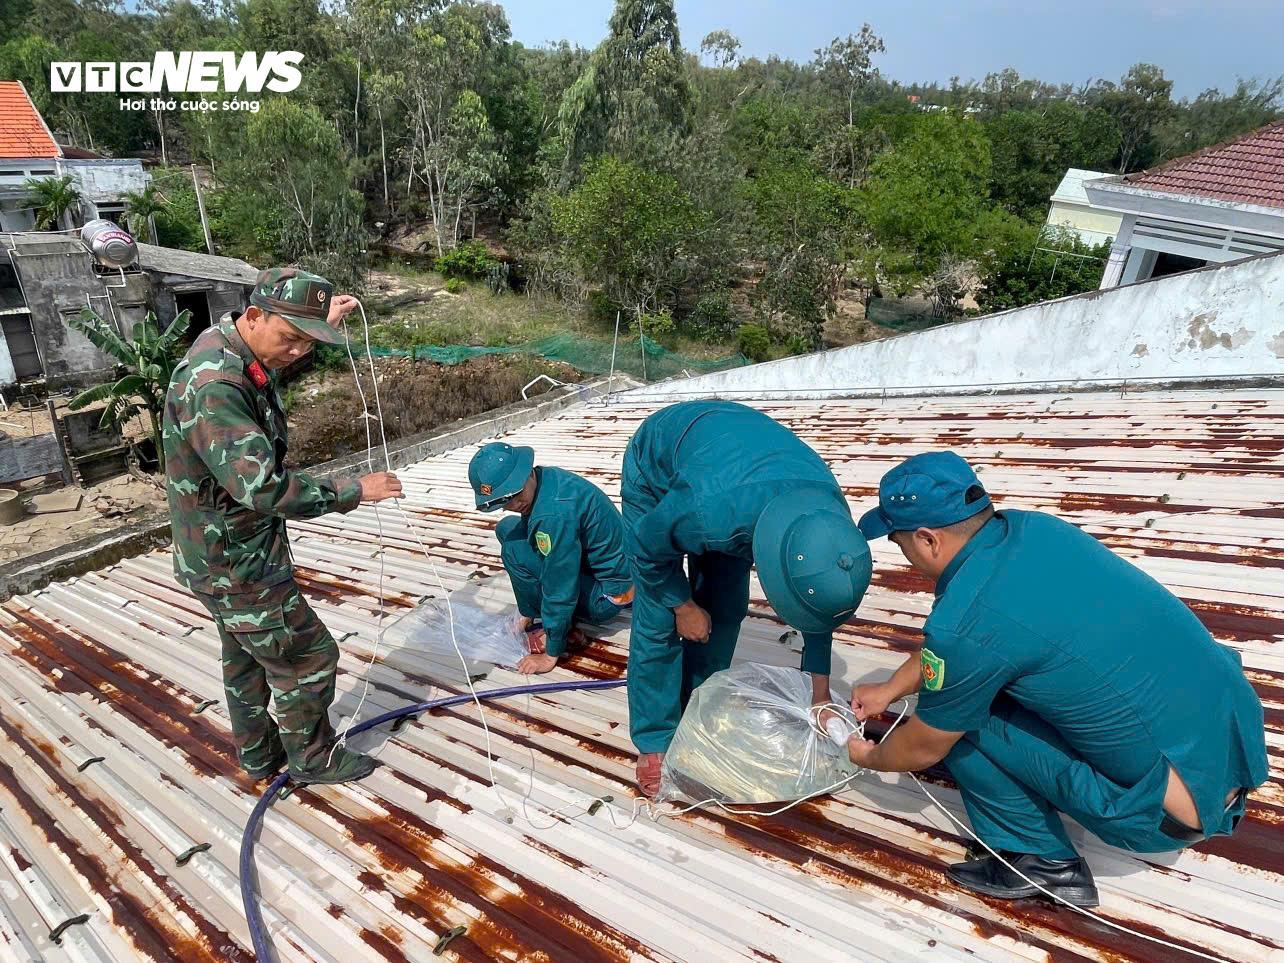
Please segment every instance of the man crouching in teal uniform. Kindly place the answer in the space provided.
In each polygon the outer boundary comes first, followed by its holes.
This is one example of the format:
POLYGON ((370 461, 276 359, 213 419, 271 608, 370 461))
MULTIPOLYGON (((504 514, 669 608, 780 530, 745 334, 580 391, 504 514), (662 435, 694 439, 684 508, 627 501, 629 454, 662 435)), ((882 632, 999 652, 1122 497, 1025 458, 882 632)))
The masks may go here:
POLYGON ((621 486, 627 549, 632 560, 636 590, 628 668, 628 696, 632 739, 638 751, 637 782, 648 797, 658 792, 662 761, 693 689, 730 664, 749 602, 749 572, 755 562, 764 592, 780 618, 803 634, 802 670, 812 674, 813 704, 828 703, 832 632, 852 615, 868 587, 871 571, 869 547, 852 520, 840 486, 821 458, 793 433, 761 412, 733 402, 700 401, 675 404, 648 417, 633 437, 624 456, 621 486))
POLYGON ((479 510, 488 512, 503 508, 520 516, 501 520, 496 527, 504 567, 509 576, 531 650, 516 668, 526 674, 552 671, 570 644, 584 641, 576 621, 599 625, 607 623, 632 601, 633 593, 629 567, 623 545, 623 527, 619 511, 602 491, 581 476, 555 467, 534 466, 534 449, 493 442, 480 448, 469 463, 469 478, 479 510))
MULTIPOLYGON (((918 691, 917 713, 878 745, 854 737, 849 746, 853 763, 882 772, 916 771, 943 760, 957 784, 975 833, 1024 875, 1075 906, 1097 906, 1097 891, 1090 870, 1071 844, 1059 814, 1064 812, 1110 845, 1141 853, 1178 850, 1212 836, 1231 834, 1244 812, 1246 793, 1268 778, 1262 705, 1244 676, 1238 653, 1216 642, 1187 606, 1156 581, 1069 523, 1039 512, 995 511, 972 469, 952 451, 917 455, 886 474, 880 483, 879 506, 862 517, 860 528, 870 540, 888 534, 914 568, 936 580, 936 601, 924 627, 924 647, 884 683, 856 687, 851 704, 859 719, 878 714, 893 702, 918 691)), ((1037 889, 990 854, 950 866, 949 877, 967 889, 1002 899, 1037 895, 1037 889)))

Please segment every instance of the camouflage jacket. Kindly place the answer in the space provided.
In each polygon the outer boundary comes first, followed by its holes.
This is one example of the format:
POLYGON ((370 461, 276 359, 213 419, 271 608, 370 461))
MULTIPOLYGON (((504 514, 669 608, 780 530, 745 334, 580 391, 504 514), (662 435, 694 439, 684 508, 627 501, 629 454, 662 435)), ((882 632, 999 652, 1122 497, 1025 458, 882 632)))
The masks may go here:
POLYGON ((333 482, 316 480, 301 472, 285 470, 286 420, 274 378, 257 361, 229 319, 201 333, 176 369, 169 387, 163 419, 166 485, 172 525, 174 566, 177 580, 193 591, 208 594, 235 594, 286 582, 293 575, 284 519, 316 517, 333 511, 350 512, 360 501, 360 483, 354 478, 333 482))

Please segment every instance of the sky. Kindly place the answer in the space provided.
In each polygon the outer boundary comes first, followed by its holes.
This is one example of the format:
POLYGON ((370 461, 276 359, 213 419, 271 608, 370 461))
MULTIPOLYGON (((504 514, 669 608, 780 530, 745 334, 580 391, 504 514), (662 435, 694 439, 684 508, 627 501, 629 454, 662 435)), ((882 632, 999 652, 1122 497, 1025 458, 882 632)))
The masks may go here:
MULTIPOLYGON (((1007 66, 1046 82, 1079 84, 1100 77, 1116 80, 1138 61, 1157 63, 1174 82, 1174 96, 1192 98, 1210 87, 1232 90, 1238 77, 1272 78, 1284 73, 1284 0, 1078 0, 1074 3, 1037 0, 835 0, 676 0, 683 47, 695 51, 708 31, 727 28, 742 41, 742 55, 810 60, 815 49, 870 22, 888 49, 875 63, 886 77, 903 82, 980 79, 1007 66)), ((514 38, 531 47, 562 38, 590 48, 603 38, 614 0, 500 0, 511 20, 514 38)))

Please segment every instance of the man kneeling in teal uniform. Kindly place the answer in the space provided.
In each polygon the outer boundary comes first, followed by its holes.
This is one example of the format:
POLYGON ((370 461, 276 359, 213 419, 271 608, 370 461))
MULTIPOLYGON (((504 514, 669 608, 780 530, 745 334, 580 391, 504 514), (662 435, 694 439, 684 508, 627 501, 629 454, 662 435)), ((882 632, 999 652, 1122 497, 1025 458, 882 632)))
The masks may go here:
POLYGON ((478 509, 488 512, 503 508, 521 517, 502 519, 494 529, 501 545, 501 560, 508 574, 532 652, 516 666, 522 673, 545 673, 554 668, 570 644, 584 641, 577 620, 600 626, 608 622, 633 600, 631 577, 623 546, 623 527, 619 511, 599 488, 576 474, 553 467, 534 467, 534 449, 493 442, 480 448, 469 464, 469 476, 478 509))
MULTIPOLYGON (((924 627, 924 647, 884 683, 856 687, 851 705, 859 718, 875 715, 917 690, 917 713, 879 745, 854 737, 849 746, 853 763, 882 772, 916 771, 944 760, 958 787, 976 835, 1031 880, 1078 907, 1098 904, 1091 871, 1072 845, 1059 815, 1064 812, 1109 844, 1140 853, 1178 850, 1209 837, 1233 832, 1244 811, 1246 793, 1268 778, 1262 705, 1244 676, 1238 653, 1216 642, 1187 606, 1156 581, 1069 523, 1039 512, 995 511, 972 469, 952 451, 915 456, 883 476, 878 503, 859 523, 868 539, 889 535, 915 569, 936 580, 936 601, 924 627)), ((1036 896, 1036 888, 987 853, 949 867, 950 878, 966 888, 995 898, 1036 896)))
POLYGON ((789 430, 755 409, 731 402, 701 401, 675 404, 648 417, 631 440, 624 457, 621 485, 626 539, 637 589, 629 653, 628 684, 631 736, 638 751, 637 784, 648 797, 658 792, 662 760, 693 690, 714 673, 729 666, 748 607, 750 569, 756 562, 762 589, 780 617, 803 634, 802 670, 813 674, 813 704, 828 703, 832 632, 852 615, 868 587, 871 570, 869 547, 853 522, 841 489, 821 458, 789 430))

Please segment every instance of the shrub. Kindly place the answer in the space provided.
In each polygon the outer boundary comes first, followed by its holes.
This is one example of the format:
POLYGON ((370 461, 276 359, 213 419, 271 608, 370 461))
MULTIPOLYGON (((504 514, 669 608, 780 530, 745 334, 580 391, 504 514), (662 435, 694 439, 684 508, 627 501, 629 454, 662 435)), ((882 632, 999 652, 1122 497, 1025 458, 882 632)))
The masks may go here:
POLYGON ((620 308, 604 291, 596 290, 589 293, 586 303, 587 310, 591 321, 610 327, 614 326, 617 314, 620 308))
POLYGON ((755 324, 744 324, 738 329, 737 342, 740 352, 753 362, 759 362, 767 360, 770 354, 771 340, 769 333, 765 327, 755 324))
POLYGON ((492 255, 482 241, 474 239, 462 243, 438 257, 435 263, 436 270, 450 278, 480 279, 487 277, 492 268, 500 264, 499 260, 492 255))
POLYGON ((719 341, 727 339, 736 329, 737 319, 732 308, 729 296, 724 292, 717 292, 701 297, 683 323, 693 336, 704 339, 719 341))
POLYGON ((445 284, 445 289, 448 293, 455 294, 460 293, 466 286, 464 281, 458 277, 449 277, 445 284))
POLYGON ((784 348, 789 356, 800 355, 809 353, 812 349, 806 339, 796 333, 788 337, 784 344, 784 348))
POLYGON ((643 333, 649 338, 658 339, 665 337, 674 333, 676 329, 676 324, 670 312, 666 309, 662 309, 656 312, 644 314, 638 317, 638 324, 643 333))

